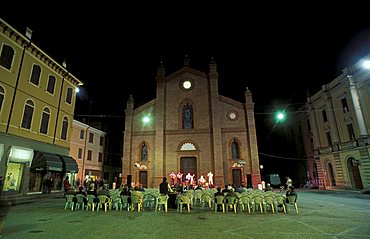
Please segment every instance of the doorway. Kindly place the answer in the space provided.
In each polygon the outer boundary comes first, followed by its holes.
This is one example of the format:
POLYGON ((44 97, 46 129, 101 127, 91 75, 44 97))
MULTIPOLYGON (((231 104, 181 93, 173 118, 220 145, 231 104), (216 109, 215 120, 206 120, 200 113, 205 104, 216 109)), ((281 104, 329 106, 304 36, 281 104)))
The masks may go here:
POLYGON ((242 183, 241 170, 239 169, 233 169, 232 172, 232 182, 235 186, 236 188, 240 187, 241 183, 242 183))
POLYGON ((142 188, 147 188, 147 177, 148 179, 147 175, 147 171, 140 171, 139 174, 139 182, 142 186, 142 188))
POLYGON ((358 165, 359 166, 358 160, 355 159, 351 157, 347 159, 347 165, 350 179, 352 188, 355 189, 363 189, 363 187, 360 173, 359 169, 358 165))
POLYGON ((194 180, 197 178, 197 170, 196 157, 181 157, 180 160, 180 170, 183 174, 183 182, 185 181, 185 177, 189 172, 192 176, 193 174, 195 175, 194 180))

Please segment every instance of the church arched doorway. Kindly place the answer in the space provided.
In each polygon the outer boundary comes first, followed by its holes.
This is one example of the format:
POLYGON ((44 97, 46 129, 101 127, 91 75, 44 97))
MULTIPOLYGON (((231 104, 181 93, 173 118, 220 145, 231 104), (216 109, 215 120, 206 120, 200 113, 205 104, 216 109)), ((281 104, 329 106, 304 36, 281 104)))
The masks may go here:
POLYGON ((183 174, 183 182, 185 181, 185 177, 189 172, 192 176, 194 173, 194 181, 197 177, 197 170, 196 157, 181 157, 180 160, 180 170, 183 174))
POLYGON ((232 180, 233 180, 232 182, 235 186, 237 189, 242 183, 242 178, 241 169, 233 169, 232 172, 232 180))

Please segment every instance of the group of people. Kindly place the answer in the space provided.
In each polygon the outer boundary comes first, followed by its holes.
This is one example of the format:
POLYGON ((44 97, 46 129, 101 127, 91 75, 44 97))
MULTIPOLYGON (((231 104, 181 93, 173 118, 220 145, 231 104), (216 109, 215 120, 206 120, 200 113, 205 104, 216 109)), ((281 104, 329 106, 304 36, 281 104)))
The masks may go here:
POLYGON ((180 171, 176 174, 172 171, 170 175, 170 185, 171 187, 175 187, 175 184, 181 185, 185 184, 187 186, 193 186, 198 185, 202 187, 211 187, 214 185, 213 180, 213 173, 211 172, 210 171, 207 175, 208 179, 208 183, 207 181, 203 175, 200 176, 198 180, 196 180, 195 175, 196 174, 191 174, 189 171, 185 177, 185 181, 183 183, 183 175, 185 175, 181 172, 180 171), (176 184, 175 182, 176 180, 176 184))

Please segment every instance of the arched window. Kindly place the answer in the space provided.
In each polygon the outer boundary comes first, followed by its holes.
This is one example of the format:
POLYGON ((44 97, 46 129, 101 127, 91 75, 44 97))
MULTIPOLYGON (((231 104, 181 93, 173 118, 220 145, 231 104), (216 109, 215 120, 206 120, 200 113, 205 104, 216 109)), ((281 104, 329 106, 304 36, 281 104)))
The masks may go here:
POLYGON ((31 124, 34 110, 34 104, 32 100, 27 100, 24 107, 23 117, 21 125, 22 128, 30 129, 31 128, 31 124))
POLYGON ((0 65, 4 67, 9 70, 10 70, 12 65, 14 54, 14 50, 13 48, 9 46, 4 44, 2 47, 2 50, 0 56, 0 65))
POLYGON ((239 149, 239 145, 237 141, 235 140, 237 139, 233 139, 233 142, 231 144, 231 149, 232 159, 238 159, 240 158, 239 149))
POLYGON ((193 129, 194 127, 194 123, 193 108, 191 104, 190 103, 186 103, 183 108, 183 115, 182 119, 183 125, 183 129, 193 129))
POLYGON ((147 161, 148 159, 148 147, 144 142, 141 147, 141 161, 147 161))
POLYGON ((48 81, 47 88, 47 92, 51 93, 49 94, 54 94, 55 84, 56 80, 54 76, 50 75, 48 81))
POLYGON ((61 138, 61 139, 66 140, 67 138, 68 122, 68 118, 65 116, 63 119, 62 125, 61 138))
POLYGON ((66 101, 69 105, 70 104, 72 103, 72 99, 73 89, 69 87, 67 88, 66 101))
POLYGON ((37 86, 39 85, 39 83, 41 72, 41 67, 37 65, 33 65, 33 67, 30 81, 37 86))
POLYGON ((46 106, 43 111, 42 116, 40 128, 40 133, 47 134, 48 130, 49 121, 50 117, 50 111, 46 106))
POLYGON ((1 113, 2 106, 4 99, 5 95, 5 91, 4 91, 3 87, 0 86, 0 111, 1 113))

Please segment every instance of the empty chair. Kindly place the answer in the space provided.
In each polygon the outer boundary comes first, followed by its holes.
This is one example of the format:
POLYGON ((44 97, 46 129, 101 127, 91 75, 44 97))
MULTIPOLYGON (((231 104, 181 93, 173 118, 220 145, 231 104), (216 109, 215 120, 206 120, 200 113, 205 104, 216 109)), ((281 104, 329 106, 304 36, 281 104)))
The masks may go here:
POLYGON ((103 208, 104 205, 104 210, 107 211, 107 209, 110 209, 110 198, 106 195, 98 195, 98 200, 99 200, 97 208, 97 211, 99 211, 99 208, 103 208))
POLYGON ((195 190, 193 196, 193 204, 194 206, 201 205, 201 199, 203 194, 201 190, 195 190))
POLYGON ((156 204, 157 197, 156 193, 152 192, 149 192, 144 194, 143 199, 144 207, 147 207, 151 209, 154 209, 156 204))
POLYGON ((159 195, 156 200, 156 202, 155 211, 160 210, 160 205, 163 205, 164 207, 165 212, 167 212, 167 204, 169 197, 168 195, 159 195))
POLYGON ((88 195, 87 196, 87 201, 86 210, 87 212, 89 208, 91 208, 93 212, 95 209, 95 203, 96 197, 94 195, 90 194, 88 195))
POLYGON ((75 198, 76 197, 75 209, 77 210, 81 208, 83 211, 85 208, 85 202, 87 199, 85 195, 81 194, 76 194, 75 198))
POLYGON ((203 209, 207 203, 207 205, 208 207, 212 209, 212 205, 213 199, 211 195, 207 193, 204 193, 201 198, 202 206, 203 209))
POLYGON ((275 195, 275 211, 278 212, 278 208, 279 206, 282 207, 284 213, 286 213, 285 198, 284 196, 279 194, 280 195, 275 195))
POLYGON ((121 203, 122 205, 121 196, 118 194, 113 194, 111 197, 111 202, 112 208, 115 208, 116 210, 116 211, 120 209, 120 211, 122 207, 121 203))
POLYGON ((143 204, 142 197, 140 197, 140 196, 136 194, 132 194, 131 197, 131 209, 133 212, 136 206, 138 212, 140 212, 143 208, 143 204))
POLYGON ((68 195, 65 195, 66 199, 66 201, 64 209, 66 210, 67 208, 71 208, 71 210, 74 210, 74 198, 75 196, 70 194, 66 194, 68 195))
POLYGON ((275 199, 273 195, 269 194, 270 195, 264 195, 264 205, 265 213, 266 213, 268 208, 270 208, 273 214, 274 212, 275 214, 275 199))
POLYGON ((185 195, 180 195, 178 199, 178 206, 177 211, 180 211, 182 214, 182 209, 185 204, 187 207, 188 212, 190 213, 190 208, 191 200, 189 196, 185 195))
POLYGON ((193 206, 193 201, 194 193, 193 195, 194 191, 195 190, 187 190, 189 191, 185 191, 184 194, 185 195, 189 197, 190 201, 190 205, 193 206))
POLYGON ((252 204, 253 214, 255 211, 256 207, 259 207, 262 214, 263 212, 263 205, 264 201, 263 200, 263 196, 259 194, 255 194, 254 196, 253 194, 252 200, 252 204))

